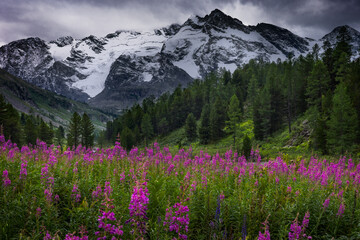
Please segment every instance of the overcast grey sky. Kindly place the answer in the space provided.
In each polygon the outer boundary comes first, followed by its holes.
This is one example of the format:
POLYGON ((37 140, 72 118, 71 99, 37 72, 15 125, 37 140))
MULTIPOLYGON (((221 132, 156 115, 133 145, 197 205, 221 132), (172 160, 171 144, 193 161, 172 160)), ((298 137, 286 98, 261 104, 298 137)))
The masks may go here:
POLYGON ((360 0, 354 0, 30 0, 1 0, 0 7, 0 45, 22 38, 37 36, 45 40, 52 40, 62 36, 70 35, 76 38, 82 38, 92 34, 100 37, 120 29, 141 30, 150 30, 176 23, 183 23, 192 15, 204 16, 217 7, 225 13, 240 20, 247 25, 255 25, 261 22, 266 22, 286 28, 303 37, 311 37, 317 39, 329 32, 337 26, 347 24, 360 31, 360 0))

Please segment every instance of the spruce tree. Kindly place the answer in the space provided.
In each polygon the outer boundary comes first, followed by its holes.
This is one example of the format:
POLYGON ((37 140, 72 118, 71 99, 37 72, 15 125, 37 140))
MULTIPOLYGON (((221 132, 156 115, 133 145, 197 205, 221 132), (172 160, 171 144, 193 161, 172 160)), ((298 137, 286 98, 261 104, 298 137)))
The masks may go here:
POLYGON ((185 124, 185 130, 186 136, 188 140, 188 141, 192 142, 193 141, 197 138, 197 131, 196 120, 193 114, 191 113, 189 114, 188 115, 185 124))
POLYGON ((41 122, 39 128, 39 136, 40 140, 45 142, 49 145, 52 144, 53 134, 53 132, 51 128, 41 119, 41 122))
POLYGON ((36 128, 33 122, 29 116, 26 120, 25 126, 24 128, 25 138, 25 142, 26 144, 30 144, 35 145, 36 143, 37 137, 37 133, 36 128))
POLYGON ((80 115, 76 112, 75 111, 70 121, 69 130, 67 137, 68 146, 77 148, 77 147, 81 142, 81 125, 82 120, 80 115))
POLYGON ((120 137, 120 139, 122 146, 128 150, 132 150, 131 149, 135 143, 134 135, 132 131, 127 127, 125 127, 122 131, 120 137))
POLYGON ((208 144, 210 140, 211 136, 210 135, 210 108, 208 104, 206 104, 203 108, 201 115, 201 118, 199 132, 200 143, 203 144, 208 144))
POLYGON ((56 139, 56 143, 62 148, 62 140, 64 139, 65 135, 65 131, 63 127, 61 126, 60 125, 56 131, 55 135, 56 139))
POLYGON ((323 62, 319 60, 315 64, 314 68, 310 74, 308 81, 308 86, 306 90, 307 100, 308 104, 311 106, 316 106, 320 111, 321 107, 321 102, 322 96, 326 93, 329 88, 330 77, 326 68, 326 67, 323 62))
POLYGON ((143 135, 145 139, 145 145, 147 146, 149 140, 153 135, 154 134, 150 116, 149 114, 145 114, 141 122, 141 128, 143 135))
POLYGON ((238 124, 240 120, 240 104, 238 99, 236 95, 234 94, 231 98, 229 108, 227 113, 229 121, 226 121, 226 129, 227 133, 232 134, 233 134, 233 147, 235 147, 236 141, 236 124, 238 124))
POLYGON ((18 144, 19 145, 21 144, 22 134, 20 123, 20 116, 16 109, 9 103, 7 103, 2 95, 0 95, 0 126, 2 126, 3 132, 4 135, 6 139, 11 139, 11 141, 18 144))
POLYGON ((212 106, 210 113, 210 127, 211 139, 213 140, 217 140, 221 138, 224 134, 223 130, 225 126, 226 116, 226 108, 220 96, 217 96, 215 101, 213 105, 212 106))
POLYGON ((81 122, 81 139, 82 145, 88 148, 93 146, 94 144, 94 126, 89 117, 86 113, 84 113, 81 122))
POLYGON ((251 113, 253 112, 255 100, 258 94, 258 82, 256 77, 254 76, 256 75, 252 75, 252 76, 249 83, 247 98, 250 104, 250 109, 251 113))
POLYGON ((247 158, 245 159, 249 159, 251 152, 252 145, 251 142, 250 137, 249 139, 248 135, 245 135, 243 139, 243 144, 242 151, 243 155, 247 158))
POLYGON ((329 129, 327 134, 328 140, 329 149, 332 149, 339 153, 344 154, 346 150, 351 150, 354 143, 356 139, 357 129, 357 115, 355 110, 347 93, 346 88, 344 83, 340 83, 336 88, 333 98, 333 105, 328 124, 329 129))

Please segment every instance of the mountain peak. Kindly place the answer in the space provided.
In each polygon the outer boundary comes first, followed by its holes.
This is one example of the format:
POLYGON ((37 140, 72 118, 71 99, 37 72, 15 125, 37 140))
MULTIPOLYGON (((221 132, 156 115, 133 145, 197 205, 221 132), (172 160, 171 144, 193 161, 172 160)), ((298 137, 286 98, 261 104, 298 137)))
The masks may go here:
POLYGON ((195 29, 202 29, 206 32, 210 30, 210 29, 214 29, 217 31, 222 31, 228 28, 231 28, 240 30, 244 32, 248 33, 249 31, 248 27, 244 25, 241 21, 228 15, 227 15, 220 10, 219 9, 215 9, 210 14, 203 16, 205 17, 196 16, 190 17, 184 24, 185 26, 188 25, 195 29))
POLYGON ((327 40, 328 41, 331 43, 335 43, 339 35, 344 34, 348 35, 350 41, 352 42, 356 42, 360 41, 360 32, 359 32, 355 29, 347 25, 343 25, 341 26, 335 27, 331 32, 327 34, 322 38, 319 40, 323 41, 327 40))

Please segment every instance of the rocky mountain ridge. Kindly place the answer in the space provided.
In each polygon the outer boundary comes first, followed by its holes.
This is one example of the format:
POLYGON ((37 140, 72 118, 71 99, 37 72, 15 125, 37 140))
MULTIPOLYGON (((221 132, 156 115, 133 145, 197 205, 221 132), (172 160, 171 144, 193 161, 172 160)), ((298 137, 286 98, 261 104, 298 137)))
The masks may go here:
POLYGON ((233 71, 238 67, 252 59, 271 61, 284 60, 291 56, 297 57, 309 53, 317 42, 321 48, 325 40, 334 45, 341 28, 345 28, 348 33, 355 57, 359 57, 360 33, 348 26, 337 27, 330 33, 318 40, 300 37, 286 29, 271 24, 261 23, 255 26, 246 26, 239 20, 231 17, 216 9, 204 17, 195 16, 190 18, 182 25, 174 24, 166 28, 158 29, 153 32, 119 31, 112 33, 100 38, 92 35, 82 39, 75 39, 69 36, 48 42, 38 38, 31 38, 15 41, 0 47, 0 67, 12 74, 40 87, 76 100, 87 102, 96 107, 121 110, 141 101, 151 95, 158 96, 167 91, 171 91, 180 84, 185 86, 196 78, 202 78, 212 71, 223 68, 233 71))

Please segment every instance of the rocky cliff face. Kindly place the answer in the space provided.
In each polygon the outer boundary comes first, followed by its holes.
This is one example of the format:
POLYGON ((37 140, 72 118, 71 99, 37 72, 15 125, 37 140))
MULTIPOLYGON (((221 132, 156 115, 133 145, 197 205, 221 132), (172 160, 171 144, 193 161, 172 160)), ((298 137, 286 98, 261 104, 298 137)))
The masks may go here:
POLYGON ((360 33, 348 26, 339 27, 319 40, 314 40, 298 36, 285 29, 270 24, 262 23, 255 26, 246 26, 239 20, 231 17, 218 10, 214 11, 203 17, 191 17, 182 25, 174 24, 166 28, 158 29, 153 32, 117 31, 101 38, 91 36, 78 40, 71 37, 63 37, 54 41, 46 42, 38 38, 29 38, 13 42, 0 48, 0 67, 11 73, 33 84, 73 99, 88 102, 94 106, 119 110, 129 107, 151 95, 158 96, 167 91, 171 91, 179 85, 185 86, 195 78, 202 78, 212 71, 223 68, 233 71, 238 67, 252 59, 260 59, 266 61, 284 60, 291 56, 297 57, 308 53, 316 43, 321 47, 326 40, 334 45, 341 31, 347 31, 353 50, 354 57, 359 57, 360 33))

